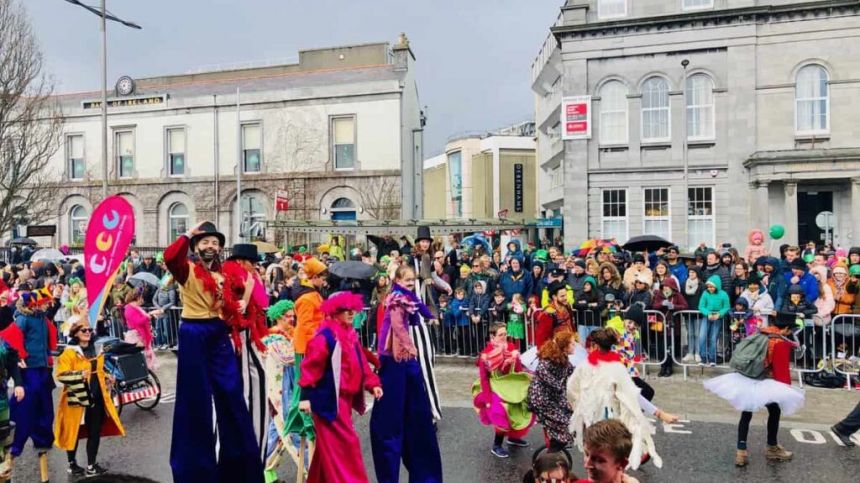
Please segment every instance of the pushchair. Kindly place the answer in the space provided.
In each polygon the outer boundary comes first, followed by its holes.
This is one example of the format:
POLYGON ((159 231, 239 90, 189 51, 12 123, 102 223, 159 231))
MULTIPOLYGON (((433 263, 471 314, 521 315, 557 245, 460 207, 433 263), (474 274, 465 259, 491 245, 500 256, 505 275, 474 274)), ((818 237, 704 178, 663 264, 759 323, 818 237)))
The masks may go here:
POLYGON ((161 389, 160 382, 156 374, 147 367, 145 355, 142 348, 125 342, 113 337, 100 338, 95 342, 97 351, 105 350, 105 370, 115 377, 115 382, 110 389, 110 393, 119 415, 124 405, 133 404, 143 410, 152 410, 157 406, 161 398, 161 389))

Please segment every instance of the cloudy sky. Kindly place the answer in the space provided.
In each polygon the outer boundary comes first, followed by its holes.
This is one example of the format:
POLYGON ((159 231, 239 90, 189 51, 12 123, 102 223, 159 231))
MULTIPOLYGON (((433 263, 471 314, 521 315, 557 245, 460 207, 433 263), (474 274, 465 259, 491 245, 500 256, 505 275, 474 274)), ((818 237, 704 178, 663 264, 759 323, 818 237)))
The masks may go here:
MULTIPOLYGON (((108 82, 110 87, 121 74, 141 77, 184 72, 202 67, 252 61, 295 59, 300 49, 379 41, 394 42, 401 30, 407 33, 416 57, 421 104, 428 106, 429 123, 426 134, 428 156, 442 150, 448 136, 467 130, 486 130, 533 118, 533 99, 529 86, 530 66, 564 0, 106 0, 109 12, 142 25, 144 30, 135 30, 109 23, 108 82)), ((56 77, 61 93, 100 88, 98 17, 63 0, 24 0, 47 61, 48 70, 56 77)), ((98 5, 98 0, 81 0, 89 5, 98 5)))

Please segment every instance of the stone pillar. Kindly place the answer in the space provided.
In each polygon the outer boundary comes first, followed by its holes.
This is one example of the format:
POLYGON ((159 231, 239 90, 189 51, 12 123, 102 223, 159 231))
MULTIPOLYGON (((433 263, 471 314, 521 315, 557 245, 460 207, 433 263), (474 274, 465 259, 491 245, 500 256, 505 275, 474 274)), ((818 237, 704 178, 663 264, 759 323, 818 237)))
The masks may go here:
POLYGON ((770 225, 769 198, 769 181, 758 181, 756 184, 755 200, 756 198, 756 212, 758 213, 757 220, 759 224, 758 228, 767 232, 770 225))
POLYGON ((850 201, 851 211, 850 216, 852 228, 851 229, 851 245, 856 246, 860 243, 860 177, 851 178, 851 203, 850 201))
POLYGON ((785 203, 785 216, 784 223, 785 233, 784 242, 793 245, 798 245, 798 215, 797 192, 797 181, 784 181, 785 203))

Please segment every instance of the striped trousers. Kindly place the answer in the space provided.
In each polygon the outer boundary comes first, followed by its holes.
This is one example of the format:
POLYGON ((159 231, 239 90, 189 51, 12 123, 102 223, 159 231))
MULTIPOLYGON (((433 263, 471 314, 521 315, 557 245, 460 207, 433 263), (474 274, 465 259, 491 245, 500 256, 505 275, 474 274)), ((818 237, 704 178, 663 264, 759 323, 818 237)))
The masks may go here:
POLYGON ((267 396, 266 379, 262 355, 252 341, 248 330, 243 330, 240 334, 241 339, 240 368, 242 376, 244 397, 252 420, 255 437, 261 450, 260 461, 264 462, 266 458, 266 452, 268 444, 268 429, 270 416, 267 405, 267 396))
POLYGON ((434 372, 435 358, 435 352, 429 331, 427 326, 422 320, 418 325, 410 326, 410 331, 413 341, 418 353, 417 358, 420 365, 423 378, 429 399, 434 422, 441 420, 441 404, 434 372))

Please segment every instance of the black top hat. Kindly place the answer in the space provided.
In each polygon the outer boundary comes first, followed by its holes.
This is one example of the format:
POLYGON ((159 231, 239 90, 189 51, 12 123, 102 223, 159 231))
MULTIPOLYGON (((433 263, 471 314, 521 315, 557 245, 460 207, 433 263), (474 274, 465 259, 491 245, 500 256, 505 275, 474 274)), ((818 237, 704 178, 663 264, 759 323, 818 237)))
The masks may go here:
POLYGON ((793 327, 796 323, 798 316, 796 313, 784 312, 780 311, 775 318, 771 318, 771 324, 776 327, 782 329, 789 327, 793 327))
POLYGON ((218 232, 216 226, 212 223, 207 221, 203 223, 200 227, 201 233, 192 236, 190 241, 192 249, 194 248, 199 240, 205 237, 214 236, 219 239, 221 247, 225 246, 226 238, 222 233, 218 232))
POLYGON ((629 308, 625 314, 623 319, 634 321, 637 325, 642 326, 646 323, 647 319, 646 315, 642 307, 639 303, 633 303, 629 308))
POLYGON ((421 225, 423 226, 418 226, 417 232, 417 236, 415 240, 417 242, 421 240, 430 240, 432 243, 432 237, 430 232, 430 228, 427 226, 421 225))
POLYGON ((231 254, 228 260, 242 259, 254 262, 259 261, 258 249, 256 245, 252 244, 235 244, 232 249, 231 254))

